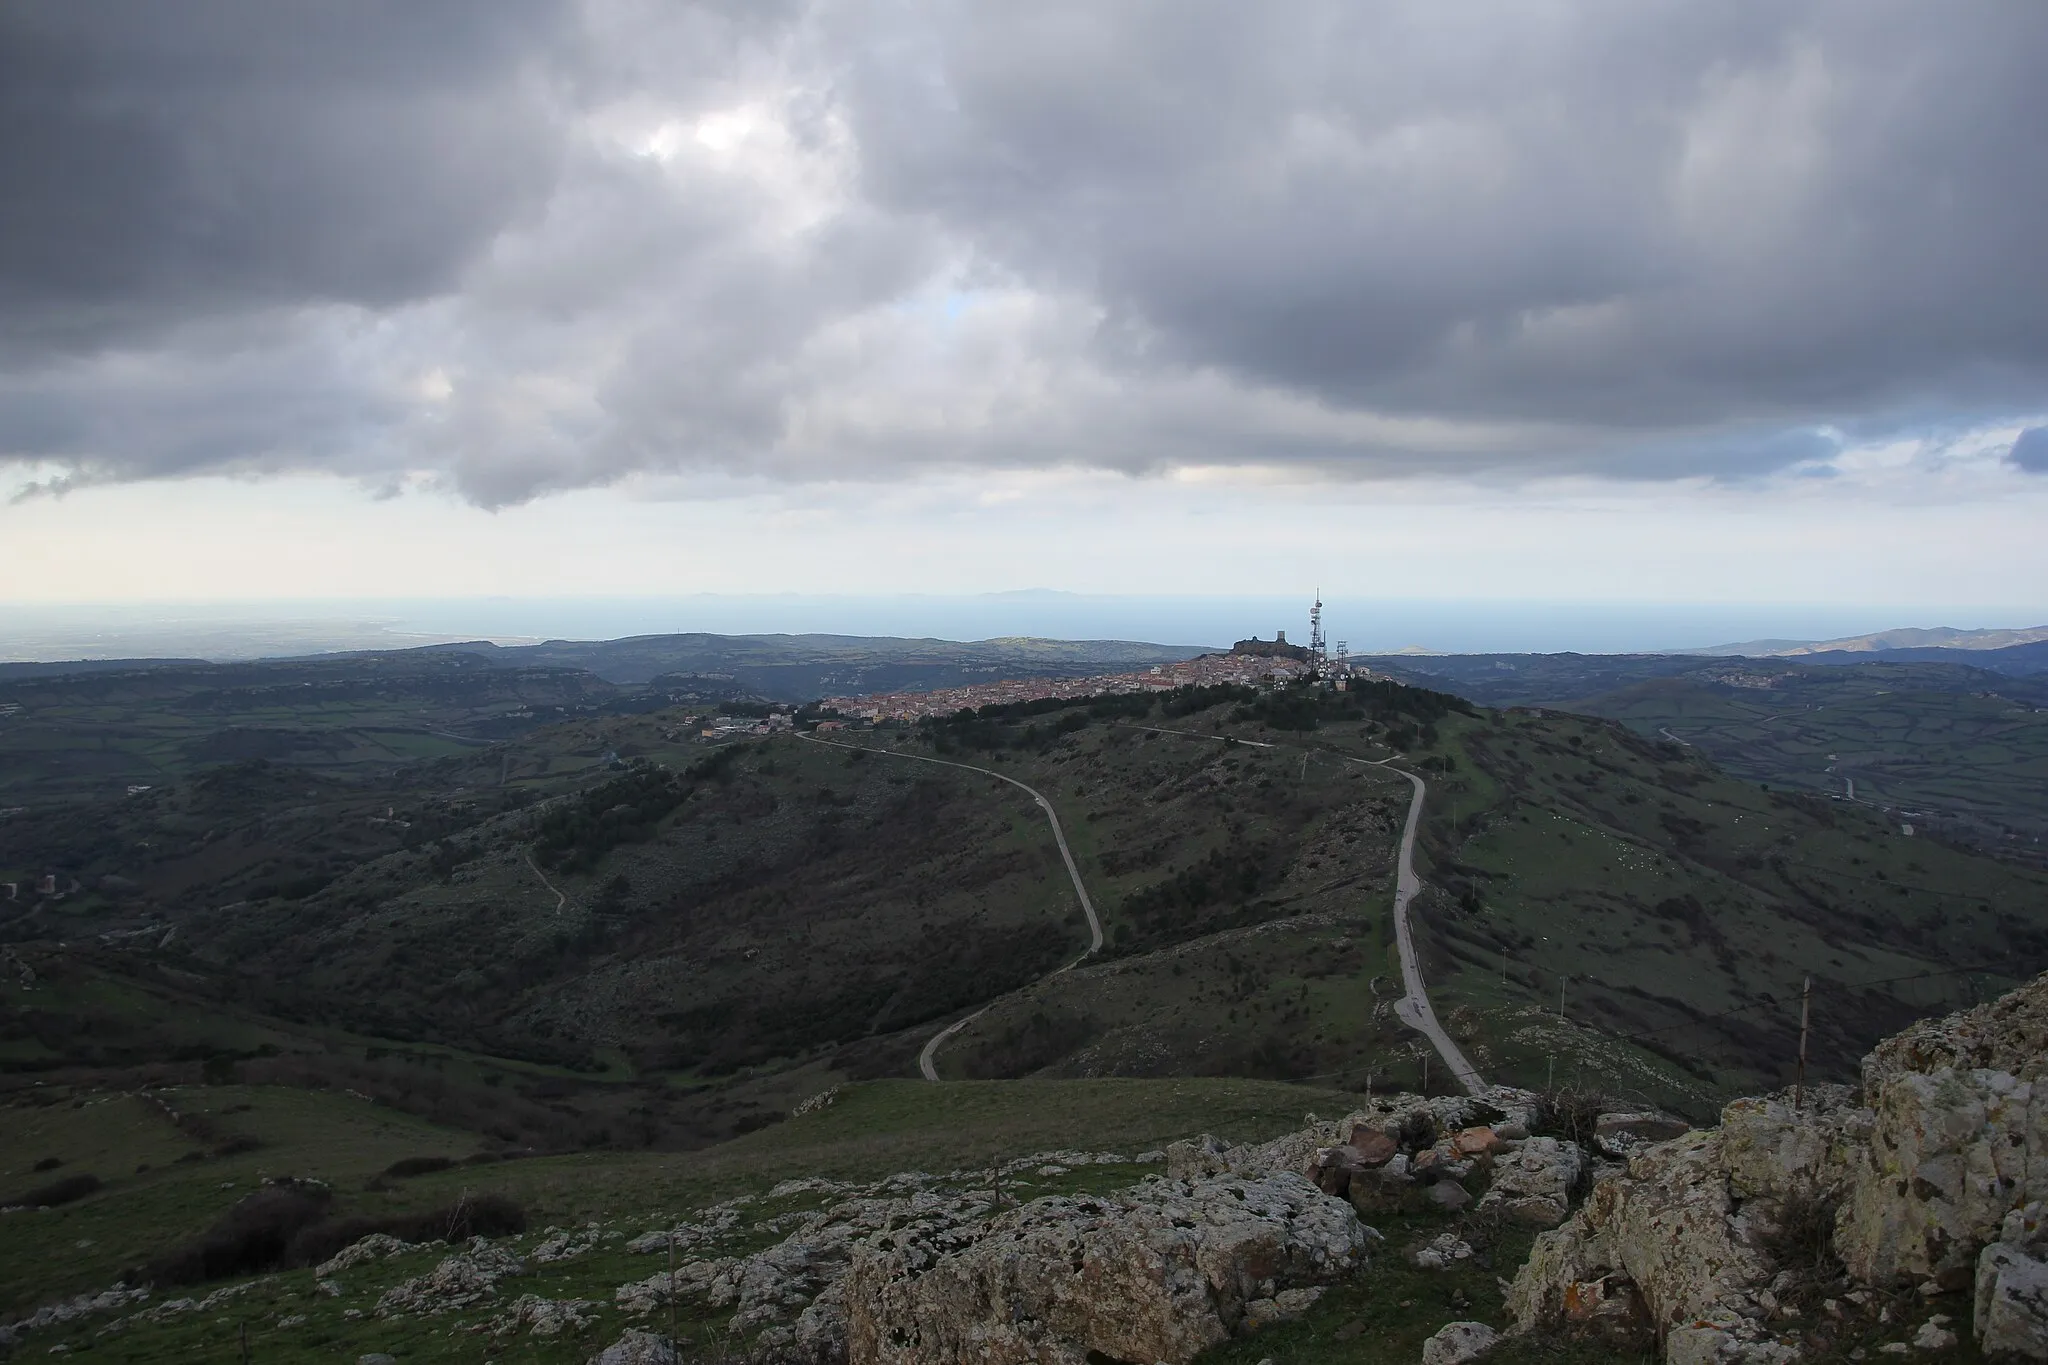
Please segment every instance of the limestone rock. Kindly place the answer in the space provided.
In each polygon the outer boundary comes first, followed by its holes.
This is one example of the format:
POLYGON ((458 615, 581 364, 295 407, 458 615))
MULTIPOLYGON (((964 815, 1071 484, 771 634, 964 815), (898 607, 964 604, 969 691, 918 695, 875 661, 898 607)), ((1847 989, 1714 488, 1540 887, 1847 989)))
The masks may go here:
POLYGON ((388 1258, 415 1249, 414 1245, 386 1233, 373 1233, 348 1246, 314 1269, 315 1279, 331 1278, 368 1261, 388 1258))
POLYGON ((2048 1058, 2048 975, 2044 975, 1983 1006, 1941 1019, 1922 1021, 1879 1043, 1861 1063, 1865 1093, 1875 1093, 1901 1074, 1930 1074, 1941 1069, 2005 1071, 2028 1080, 2039 1074, 2048 1058))
POLYGON ((436 1315, 475 1304, 494 1294, 497 1281, 503 1276, 524 1273, 524 1266, 503 1249, 492 1246, 484 1238, 476 1238, 464 1252, 447 1257, 427 1274, 410 1279, 384 1292, 374 1310, 379 1317, 413 1313, 436 1315))
POLYGON ((1460 1365, 1480 1358, 1498 1343, 1499 1337, 1494 1328, 1480 1322, 1460 1321, 1447 1324, 1424 1342, 1421 1355, 1422 1365, 1460 1365))
POLYGON ((1506 1144, 1490 1126, 1477 1125, 1460 1130, 1451 1137, 1452 1150, 1460 1157, 1474 1157, 1494 1154, 1502 1150, 1506 1144))
POLYGON ((525 1328, 535 1337, 550 1337, 581 1330, 590 1324, 592 1312, 600 1306, 595 1302, 583 1300, 555 1300, 526 1293, 515 1300, 508 1311, 491 1322, 488 1329, 495 1335, 507 1335, 525 1328))
POLYGON ((1656 1327, 1668 1333, 1686 1324, 1710 1323, 1734 1340, 1732 1329, 1752 1305, 1746 1289, 1769 1279, 1769 1269, 1759 1253, 1735 1237, 1728 1180, 1721 1164, 1720 1134, 1712 1130, 1693 1133, 1647 1150, 1632 1162, 1629 1176, 1596 1186, 1581 1210, 1562 1229, 1541 1236, 1510 1291, 1509 1305, 1522 1331, 1563 1319, 1572 1286, 1618 1272, 1631 1279, 1656 1327))
POLYGON ((1875 1116, 1856 1103, 1856 1095, 1848 1086, 1809 1086, 1796 1109, 1786 1094, 1734 1100, 1721 1111, 1722 1154, 1734 1189, 1739 1197, 1783 1199, 1794 1194, 1835 1198, 1848 1186, 1858 1153, 1869 1144, 1875 1116))
POLYGON ((628 1329, 617 1341, 589 1358, 587 1365, 680 1365, 681 1359, 673 1345, 665 1339, 638 1329, 628 1329))
POLYGON ((1952 1289, 1968 1285, 1979 1247, 1994 1239, 2006 1213, 2048 1193, 2048 1093, 2036 1101, 2035 1090, 2048 1086, 2048 1077, 2036 1084, 1999 1069, 1958 1070, 1944 1065, 1931 1073, 1887 1072, 1873 1100, 1873 1138, 1855 1154, 1848 1198, 1839 1219, 1835 1245, 1850 1273, 1863 1282, 1884 1285, 1933 1279, 1952 1289))
POLYGON ((1976 1266, 1974 1324, 1980 1347, 1986 1355, 2048 1361, 2048 1254, 2048 1226, 2042 1205, 2037 1203, 2006 1216, 1999 1241, 1984 1248, 1976 1266))
POLYGON ((1473 1247, 1454 1232, 1445 1232, 1438 1235, 1411 1255, 1410 1260, 1420 1269, 1445 1269, 1457 1262, 1471 1258, 1474 1253, 1473 1247))
MULTIPOLYGON (((1440 1180, 1429 1187, 1427 1197, 1432 1204, 1451 1212, 1461 1211, 1472 1203, 1471 1195, 1462 1185, 1453 1180, 1440 1180)), ((1561 1213, 1557 1221, 1562 1221, 1561 1213)))
POLYGON ((1287 1311, 1288 1293, 1332 1281, 1361 1265, 1371 1239, 1350 1207, 1287 1169, 1260 1179, 1219 1176, 1197 1181, 1152 1181, 1116 1197, 1045 1198, 936 1238, 905 1230, 880 1233, 856 1247, 841 1292, 850 1360, 876 1365, 913 1365, 971 1359, 990 1365, 1079 1365, 1092 1350, 1122 1360, 1185 1362, 1207 1347, 1287 1311))
POLYGON ((1495 1160, 1493 1183, 1479 1203, 1482 1208, 1504 1205, 1507 1212, 1519 1221, 1542 1227, 1557 1227, 1569 1215, 1571 1195, 1585 1170, 1584 1156, 1576 1145, 1550 1136, 1525 1140, 1518 1149, 1495 1160))

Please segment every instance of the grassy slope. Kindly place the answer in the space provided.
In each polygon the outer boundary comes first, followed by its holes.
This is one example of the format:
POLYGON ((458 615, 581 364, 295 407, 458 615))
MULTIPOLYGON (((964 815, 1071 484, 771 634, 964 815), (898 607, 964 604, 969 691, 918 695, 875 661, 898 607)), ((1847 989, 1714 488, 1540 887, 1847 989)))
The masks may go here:
POLYGON ((2048 966, 2043 875, 1902 832, 1866 809, 1770 791, 1719 772, 1691 750, 1646 740, 1613 724, 1556 714, 1496 713, 1446 727, 1446 745, 1460 760, 1457 775, 1435 785, 1425 922, 1433 948, 1430 973, 1455 1013, 1464 1010, 1483 1069, 1540 1087, 1556 1059, 1560 1083, 1579 1079, 1700 1110, 1729 1095, 1789 1081, 1796 1056, 1797 1003, 1804 977, 1815 978, 1812 1072, 1847 1079, 1860 1052, 1911 1017, 1954 1007, 2048 966), (1559 982, 1565 978, 1565 1020, 1555 1019, 1559 982))

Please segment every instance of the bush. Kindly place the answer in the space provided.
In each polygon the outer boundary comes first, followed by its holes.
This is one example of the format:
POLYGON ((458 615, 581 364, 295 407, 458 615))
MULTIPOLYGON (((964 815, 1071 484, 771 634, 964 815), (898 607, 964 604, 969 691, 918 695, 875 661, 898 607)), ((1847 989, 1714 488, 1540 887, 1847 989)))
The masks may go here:
POLYGON ((381 1232, 409 1242, 462 1241, 474 1236, 498 1237, 525 1232, 526 1218, 522 1207, 506 1196, 490 1194, 463 1197, 455 1203, 421 1213, 375 1216, 358 1215, 325 1221, 301 1230, 286 1249, 281 1263, 293 1266, 316 1265, 363 1238, 381 1232))
POLYGON ((185 1284, 270 1270, 281 1264, 293 1239, 326 1216, 332 1195, 324 1185, 282 1179, 237 1202, 203 1234, 158 1258, 149 1268, 150 1277, 157 1284, 185 1284))
POLYGON ((81 1173, 60 1179, 25 1193, 19 1199, 8 1201, 33 1207, 53 1207, 76 1201, 98 1191, 103 1185, 97 1176, 87 1173, 81 1173))
POLYGON ((394 1162, 385 1169, 384 1174, 394 1178, 407 1178, 451 1169, 455 1164, 454 1159, 443 1156, 424 1156, 403 1159, 394 1162))
POLYGON ((235 1204, 204 1233, 150 1264, 147 1276, 159 1285, 175 1285, 319 1263, 366 1236, 383 1232, 409 1242, 460 1241, 476 1236, 497 1237, 526 1231, 526 1215, 519 1204, 501 1195, 467 1196, 440 1208, 408 1215, 330 1217, 331 1191, 316 1182, 278 1180, 235 1204))

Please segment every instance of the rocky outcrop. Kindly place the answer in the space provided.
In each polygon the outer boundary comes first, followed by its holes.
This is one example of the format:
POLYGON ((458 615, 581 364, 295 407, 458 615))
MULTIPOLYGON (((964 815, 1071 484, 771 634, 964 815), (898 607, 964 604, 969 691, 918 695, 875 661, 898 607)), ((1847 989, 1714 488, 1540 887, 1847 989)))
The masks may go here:
POLYGON ((1978 1258, 1975 1276, 1974 1325, 1982 1353, 1992 1358, 2011 1357, 2030 1360, 2048 1360, 2048 1216, 2038 1202, 2006 1215, 1999 1240, 1985 1248, 1978 1258))
POLYGON ((2005 1215, 2026 1202, 2048 1196, 2048 1092, 2038 1056, 2026 1063, 2024 1077, 2005 1070, 1940 1067, 1931 1073, 1889 1072, 1869 1095, 1874 1118, 1871 1140, 1857 1152, 1835 1245, 1856 1278, 1879 1286, 1933 1280, 1952 1290, 1969 1284, 1979 1247, 1996 1238, 2005 1215))
POLYGON ((1499 1335, 1493 1327, 1480 1322, 1460 1321, 1447 1324, 1425 1341, 1421 1354, 1422 1365, 1462 1365, 1480 1358, 1498 1343, 1499 1335))
POLYGON ((586 1365, 680 1365, 681 1358, 673 1345, 665 1339, 639 1329, 628 1329, 619 1339, 590 1358, 586 1365))
POLYGON ((351 1244, 317 1267, 314 1272, 316 1279, 328 1279, 367 1262, 392 1257, 415 1249, 415 1245, 386 1233, 373 1233, 351 1244))
POLYGON ((417 1315, 435 1316, 478 1303, 494 1295, 500 1277, 523 1274, 526 1268, 513 1254, 479 1236, 462 1252, 445 1258, 431 1272, 408 1280, 386 1291, 379 1299, 374 1311, 378 1317, 417 1315))
POLYGON ((1156 1179, 1118 1196, 1042 1199, 940 1240, 891 1232, 857 1247, 843 1292, 850 1359, 892 1365, 972 1359, 994 1365, 1080 1365, 1095 1351, 1114 1359, 1183 1362, 1237 1332, 1289 1317, 1307 1307, 1319 1287, 1358 1268, 1374 1238, 1347 1204, 1323 1193, 1301 1176, 1281 1172, 1256 1179, 1227 1175, 1180 1181, 1156 1179))
POLYGON ((1569 1215, 1572 1197, 1585 1171, 1585 1157, 1578 1145, 1553 1137, 1532 1137, 1495 1159, 1491 1186, 1479 1202, 1482 1209, 1498 1205, 1514 1220, 1540 1227, 1556 1227, 1569 1215))
MULTIPOLYGON (((1865 1058, 1861 1095, 1845 1087, 1813 1087, 1797 1105, 1788 1093, 1736 1101, 1724 1108, 1720 1127, 1636 1148, 1624 1172, 1598 1182, 1576 1215, 1539 1239, 1511 1289, 1509 1306, 1521 1331, 1589 1322, 1586 1306, 1633 1294, 1671 1362, 1795 1359, 1797 1344, 1779 1324, 1795 1317, 1783 1296, 1814 1275, 1812 1243, 1831 1241, 1844 1278, 1841 1296, 1827 1301, 1836 1316, 1879 1300, 1851 1283, 1883 1290, 1913 1287, 1930 1297, 1975 1286, 1985 1350, 2047 1357, 2048 1271, 2027 1208, 2048 1193, 2048 977, 1974 1011, 1914 1026, 1865 1058)), ((1887 1344, 1886 1350, 1917 1351, 1949 1332, 1946 1315, 1935 1315, 1913 1339, 1887 1344)))

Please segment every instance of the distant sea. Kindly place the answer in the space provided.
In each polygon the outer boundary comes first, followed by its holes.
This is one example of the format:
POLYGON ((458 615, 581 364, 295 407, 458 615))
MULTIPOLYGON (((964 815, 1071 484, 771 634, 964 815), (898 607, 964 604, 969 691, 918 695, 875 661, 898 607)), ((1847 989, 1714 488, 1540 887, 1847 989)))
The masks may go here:
MULTIPOLYGON (((556 638, 584 640, 691 631, 725 634, 812 633, 974 640, 1005 636, 1124 640, 1220 647, 1253 635, 1307 641, 1309 595, 1221 597, 1097 595, 1026 591, 964 596, 712 595, 559 599, 373 599, 221 603, 0 606, 0 660, 173 656, 227 659, 380 648, 482 638, 508 643, 556 638)), ((1668 603, 1389 600, 1332 593, 1323 604, 1327 634, 1355 652, 1655 652, 1763 639, 1818 640, 1907 626, 2016 627, 2041 624, 2048 611, 1810 604, 1668 603)))

